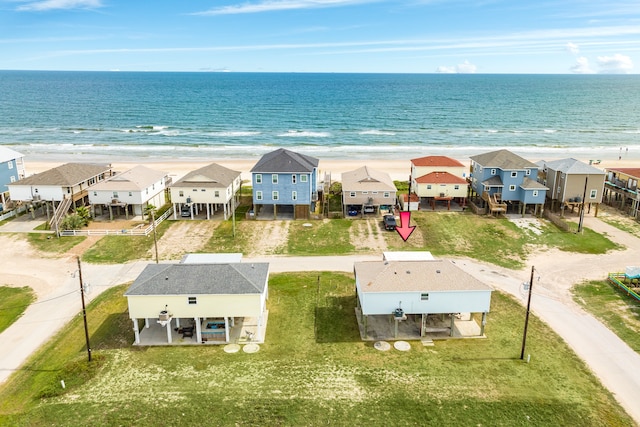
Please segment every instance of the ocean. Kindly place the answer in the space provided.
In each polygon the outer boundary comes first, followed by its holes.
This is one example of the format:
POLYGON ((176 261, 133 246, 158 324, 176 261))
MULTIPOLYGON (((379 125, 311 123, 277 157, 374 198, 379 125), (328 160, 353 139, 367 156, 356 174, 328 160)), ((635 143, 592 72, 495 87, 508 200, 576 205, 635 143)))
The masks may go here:
POLYGON ((444 155, 461 159, 480 153, 505 148, 533 161, 569 157, 593 159, 637 158, 640 153, 640 75, 514 75, 219 73, 0 71, 0 143, 25 155, 27 160, 116 161, 124 159, 189 160, 252 159, 280 147, 326 159, 408 159, 430 155, 444 155))

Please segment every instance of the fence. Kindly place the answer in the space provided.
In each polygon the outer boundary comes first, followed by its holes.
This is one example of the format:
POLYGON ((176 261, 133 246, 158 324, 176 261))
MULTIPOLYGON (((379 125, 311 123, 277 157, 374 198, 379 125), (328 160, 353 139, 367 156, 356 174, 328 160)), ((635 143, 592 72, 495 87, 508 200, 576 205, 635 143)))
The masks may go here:
POLYGON ((627 294, 631 296, 640 302, 640 295, 636 291, 637 288, 633 289, 625 284, 624 281, 627 277, 625 273, 610 273, 608 276, 608 280, 616 285, 620 288, 627 292, 627 294))
POLYGON ((165 220, 169 216, 174 212, 170 209, 169 209, 153 222, 155 223, 148 225, 145 229, 140 226, 132 229, 110 230, 103 229, 103 230, 98 229, 92 230, 63 230, 60 232, 60 236, 94 236, 115 235, 122 236, 126 235, 131 236, 146 236, 153 232, 153 229, 165 220))

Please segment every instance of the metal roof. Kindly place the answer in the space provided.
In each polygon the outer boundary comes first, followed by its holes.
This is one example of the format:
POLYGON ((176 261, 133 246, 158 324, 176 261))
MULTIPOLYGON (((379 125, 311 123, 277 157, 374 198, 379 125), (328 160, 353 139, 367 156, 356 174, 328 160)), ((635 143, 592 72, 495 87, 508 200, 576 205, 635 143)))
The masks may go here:
POLYGON ((343 192, 350 191, 369 191, 373 190, 386 191, 396 191, 395 185, 389 174, 376 170, 372 169, 367 166, 362 167, 342 174, 342 184, 343 192))
POLYGON ((127 191, 137 191, 144 190, 168 175, 168 173, 166 172, 154 170, 141 165, 138 165, 126 171, 108 178, 92 186, 92 191, 101 190, 106 190, 110 191, 114 190, 127 191))
POLYGON ((23 154, 22 154, 7 147, 4 147, 0 146, 0 162, 6 162, 24 157, 23 154))
POLYGON ((550 169, 568 174, 578 174, 601 175, 605 175, 605 172, 599 169, 573 158, 567 158, 551 161, 542 161, 540 163, 550 169))

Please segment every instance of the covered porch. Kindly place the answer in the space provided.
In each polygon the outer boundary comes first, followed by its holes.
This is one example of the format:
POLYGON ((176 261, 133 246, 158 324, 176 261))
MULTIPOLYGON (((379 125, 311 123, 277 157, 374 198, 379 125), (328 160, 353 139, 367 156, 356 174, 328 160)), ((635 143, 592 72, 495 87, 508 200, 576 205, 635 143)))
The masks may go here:
POLYGON ((210 344, 230 344, 263 343, 265 338, 268 311, 261 318, 249 317, 201 318, 168 318, 168 320, 161 320, 157 318, 149 319, 133 319, 134 345, 143 346, 210 344))

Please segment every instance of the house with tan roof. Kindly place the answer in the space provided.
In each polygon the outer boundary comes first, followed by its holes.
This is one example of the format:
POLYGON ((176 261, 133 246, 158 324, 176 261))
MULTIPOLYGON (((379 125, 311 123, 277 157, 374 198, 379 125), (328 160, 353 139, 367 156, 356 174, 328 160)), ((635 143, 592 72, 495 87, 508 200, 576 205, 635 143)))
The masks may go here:
POLYGON ((191 171, 171 185, 170 192, 173 205, 173 216, 175 220, 179 211, 183 218, 195 219, 204 217, 208 220, 221 213, 224 220, 230 217, 238 204, 237 198, 241 187, 241 173, 215 163, 212 163, 198 169, 191 171))
POLYGON ((8 185, 11 199, 15 201, 31 204, 37 202, 44 203, 48 213, 49 208, 53 208, 57 223, 71 207, 83 206, 89 203, 88 197, 90 188, 113 175, 111 164, 67 163, 40 173, 26 177, 8 185))
POLYGON ((389 174, 371 168, 366 165, 355 170, 343 173, 341 178, 342 180, 342 191, 344 215, 365 214, 375 214, 392 211, 396 203, 396 188, 389 174))
POLYGON ((395 261, 386 259, 379 261, 364 261, 354 263, 354 272, 356 284, 357 306, 356 310, 362 338, 368 340, 385 339, 416 339, 433 334, 442 334, 446 337, 459 336, 482 336, 490 306, 492 289, 457 266, 454 261, 440 259, 428 260, 395 261), (480 314, 482 319, 477 319, 476 314, 480 314), (380 332, 386 326, 386 332, 380 332))
POLYGON ((421 202, 427 202, 435 211, 436 203, 441 202, 446 204, 448 209, 450 209, 452 201, 457 201, 460 206, 464 207, 466 203, 466 199, 468 192, 468 184, 465 178, 466 172, 465 166, 460 162, 446 156, 428 156, 420 158, 411 159, 411 192, 416 194, 421 200, 421 202))
POLYGON ((126 171, 110 177, 92 186, 89 192, 89 202, 93 209, 94 215, 102 214, 106 210, 112 220, 115 214, 128 216, 143 216, 147 207, 151 205, 158 208, 166 204, 165 189, 171 180, 166 172, 154 170, 142 165, 138 165, 126 171))

